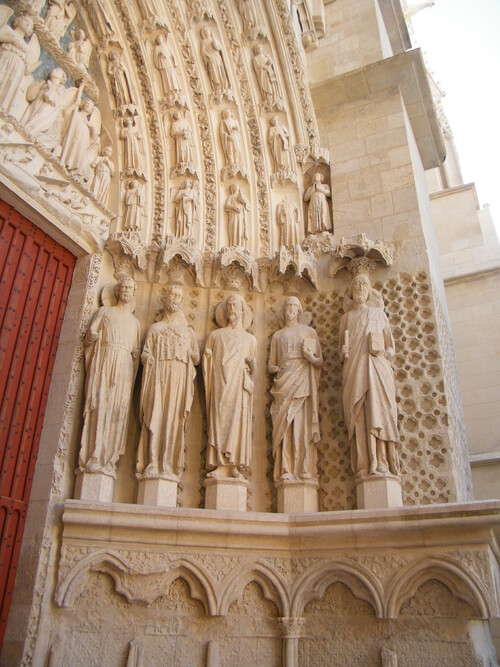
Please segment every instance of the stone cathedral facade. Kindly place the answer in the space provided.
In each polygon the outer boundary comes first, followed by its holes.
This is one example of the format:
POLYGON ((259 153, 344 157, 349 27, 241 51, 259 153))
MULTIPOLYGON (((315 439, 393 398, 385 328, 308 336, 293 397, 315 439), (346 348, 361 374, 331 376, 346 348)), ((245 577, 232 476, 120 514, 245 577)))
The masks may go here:
POLYGON ((19 0, 0 3, 0 192, 6 203, 76 258, 52 376, 0 664, 144 667, 163 664, 196 667, 365 665, 497 665, 488 621, 499 616, 498 501, 474 502, 461 401, 425 172, 440 166, 445 158, 443 137, 421 53, 411 48, 400 0, 19 0))

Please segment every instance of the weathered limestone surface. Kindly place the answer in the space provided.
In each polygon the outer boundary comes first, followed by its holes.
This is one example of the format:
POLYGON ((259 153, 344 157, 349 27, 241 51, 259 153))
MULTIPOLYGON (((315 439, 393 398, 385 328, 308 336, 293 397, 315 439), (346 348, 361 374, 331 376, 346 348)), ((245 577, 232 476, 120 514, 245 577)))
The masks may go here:
MULTIPOLYGON (((1 664, 88 665, 156 664, 168 654, 176 665, 380 664, 397 656, 398 664, 484 664, 495 659, 486 620, 499 616, 496 530, 500 514, 498 503, 472 503, 469 467, 444 292, 424 170, 439 166, 444 150, 422 59, 410 47, 398 2, 358 0, 289 3, 284 0, 86 1, 15 4, 30 15, 16 34, 15 100, 0 90, 0 192, 22 212, 79 257, 51 387, 22 553, 1 664), (342 368, 349 341, 338 341, 352 277, 363 273, 379 299, 371 353, 387 366, 383 383, 369 382, 370 399, 391 417, 388 433, 374 425, 376 471, 352 466, 349 424, 356 408, 343 398, 342 368), (101 415, 111 418, 100 440, 89 424, 101 415), (138 286, 130 299, 119 290, 117 306, 112 295, 117 285, 138 286), (95 354, 83 356, 90 331, 95 354)), ((11 10, 1 7, 0 68, 7 72, 4 37, 16 31, 11 10)), ((360 433, 359 447, 369 460, 368 445, 360 433)))

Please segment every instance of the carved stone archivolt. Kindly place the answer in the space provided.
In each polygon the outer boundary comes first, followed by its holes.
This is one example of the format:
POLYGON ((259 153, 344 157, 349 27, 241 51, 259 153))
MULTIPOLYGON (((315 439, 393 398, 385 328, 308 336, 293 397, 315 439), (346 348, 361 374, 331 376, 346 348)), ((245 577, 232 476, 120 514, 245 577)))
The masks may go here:
MULTIPOLYGON (((16 36, 22 66, 11 72, 3 55, 5 78, 13 92, 5 91, 4 108, 12 111, 35 139, 61 161, 61 165, 101 204, 120 205, 121 231, 139 231, 146 246, 152 239, 160 245, 168 232, 165 223, 166 192, 163 165, 167 158, 170 177, 189 176, 199 180, 204 197, 199 206, 203 215, 203 250, 213 253, 219 240, 215 229, 218 191, 212 178, 215 154, 221 150, 220 180, 244 179, 255 185, 256 200, 252 204, 252 219, 258 221, 258 229, 249 241, 252 254, 257 257, 270 252, 269 201, 266 179, 274 185, 303 182, 294 159, 294 137, 307 138, 306 121, 291 112, 283 95, 287 76, 275 59, 267 21, 284 19, 263 12, 259 2, 247 0, 236 5, 237 20, 222 0, 217 3, 220 17, 207 2, 188 3, 185 12, 178 9, 172 0, 160 9, 156 2, 132 8, 119 3, 114 8, 99 0, 94 3, 84 2, 85 14, 80 18, 72 2, 50 2, 44 10, 34 3, 20 3, 27 14, 17 16, 15 27, 6 23, 13 11, 4 7, 4 35, 16 36), (210 100, 231 105, 241 97, 241 113, 236 115, 234 106, 220 109, 219 148, 215 152, 207 113, 210 100), (96 77, 103 77, 108 83, 115 112, 114 124, 108 111, 98 103, 96 77), (41 79, 36 73, 44 49, 60 64, 41 79), (143 208, 140 217, 131 205, 134 178, 150 184, 141 203, 137 196, 133 206, 143 208), (161 133, 161 115, 167 110, 165 133, 161 133), (134 29, 133 18, 137 14, 142 22, 140 30, 134 29), (167 146, 170 136, 175 146, 172 160, 167 146), (68 75, 77 83, 74 89, 64 84, 68 75), (285 114, 282 119, 268 118, 273 111, 285 114), (197 114, 196 133, 192 124, 191 112, 197 114), (235 93, 234 80, 244 83, 235 93), (291 128, 292 117, 299 126, 291 128), (240 57, 245 50, 249 60, 240 57), (254 111, 261 108, 262 118, 254 111), (120 182, 112 184, 120 173, 120 182)), ((287 56, 295 63, 293 48, 287 56)))

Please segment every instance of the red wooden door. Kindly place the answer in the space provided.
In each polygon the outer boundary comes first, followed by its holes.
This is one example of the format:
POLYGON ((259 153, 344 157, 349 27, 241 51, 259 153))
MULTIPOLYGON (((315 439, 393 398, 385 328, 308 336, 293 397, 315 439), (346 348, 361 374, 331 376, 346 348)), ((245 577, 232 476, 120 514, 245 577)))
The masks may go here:
POLYGON ((0 634, 0 648, 2 643, 10 604, 40 437, 52 370, 76 258, 4 202, 0 201, 0 634))

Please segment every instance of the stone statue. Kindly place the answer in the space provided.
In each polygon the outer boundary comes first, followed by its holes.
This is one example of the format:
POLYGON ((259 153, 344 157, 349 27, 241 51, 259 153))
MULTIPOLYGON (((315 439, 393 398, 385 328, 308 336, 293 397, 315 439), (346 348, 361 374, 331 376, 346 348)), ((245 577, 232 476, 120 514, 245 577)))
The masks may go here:
POLYGON ((254 41, 260 36, 264 38, 266 37, 266 31, 260 24, 254 0, 238 0, 238 7, 243 26, 243 36, 246 41, 254 41))
POLYGON ((317 457, 316 446, 320 439, 319 414, 319 380, 323 358, 317 333, 313 328, 298 321, 302 311, 302 307, 297 297, 291 296, 286 299, 284 310, 285 325, 272 336, 268 369, 275 377, 271 393, 274 399, 271 409, 273 431, 274 479, 284 481, 316 479, 317 475, 316 462, 317 457))
POLYGON ((288 248, 292 248, 300 244, 299 222, 300 218, 299 208, 296 203, 286 198, 277 205, 276 213, 276 217, 280 232, 280 246, 284 246, 288 248))
POLYGON ((289 135, 285 126, 281 124, 278 116, 273 116, 271 120, 268 135, 268 141, 274 165, 274 175, 279 178, 288 178, 292 173, 292 163, 291 159, 289 135))
POLYGON ((101 0, 85 0, 85 3, 91 24, 104 47, 108 45, 110 39, 114 37, 114 32, 111 21, 104 4, 101 0))
POLYGON ((134 104, 134 100, 128 76, 125 67, 121 61, 119 51, 111 51, 108 55, 108 64, 107 71, 117 107, 134 104))
POLYGON ((172 50, 168 42, 168 36, 160 33, 156 38, 154 42, 153 58, 154 64, 160 73, 162 88, 164 95, 171 93, 178 93, 181 89, 179 78, 177 71, 177 64, 172 50))
POLYGON ((225 180, 234 177, 239 174, 246 179, 247 175, 242 165, 242 155, 240 129, 239 123, 234 117, 230 109, 223 109, 222 116, 219 126, 219 135, 226 163, 222 171, 222 179, 225 180))
POLYGON ((218 104, 224 98, 231 102, 234 98, 232 92, 226 67, 222 53, 222 47, 218 40, 212 34, 211 28, 205 27, 200 31, 201 39, 201 54, 212 88, 215 100, 218 104))
POLYGON ((92 101, 87 98, 81 101, 79 93, 76 101, 67 111, 70 119, 63 139, 60 163, 69 170, 78 174, 87 182, 92 180, 93 174, 91 165, 100 151, 101 114, 92 101))
POLYGON ((369 475, 399 475, 399 440, 397 424, 397 410, 395 384, 390 360, 394 354, 395 346, 388 320, 379 302, 373 299, 378 294, 372 290, 368 275, 360 274, 353 279, 344 308, 351 306, 343 315, 340 321, 340 332, 341 360, 343 364, 343 397, 344 415, 351 444, 353 470, 358 477, 369 475))
POLYGON ((194 186, 193 179, 187 179, 175 194, 174 201, 176 205, 176 223, 175 236, 179 238, 191 237, 193 229, 193 222, 196 216, 198 201, 198 191, 194 186))
POLYGON ((209 20, 214 19, 214 15, 212 10, 210 7, 208 0, 189 0, 189 19, 190 23, 196 24, 204 20, 209 20))
POLYGON ((21 120, 28 132, 56 154, 60 152, 63 137, 65 129, 65 122, 63 113, 69 104, 76 98, 77 88, 65 89, 66 73, 60 68, 54 68, 46 81, 39 81, 28 87, 26 98, 29 104, 21 120))
POLYGON ((239 470, 249 469, 251 457, 254 378, 257 341, 255 337, 246 330, 251 324, 251 310, 242 297, 237 294, 232 294, 216 309, 216 319, 220 328, 208 334, 203 357, 203 373, 205 386, 208 429, 207 468, 213 469, 209 476, 241 478, 239 470))
POLYGON ((2 12, 0 16, 5 23, 0 28, 0 106, 9 112, 14 102, 19 88, 24 76, 33 72, 39 65, 38 57, 40 52, 38 40, 33 33, 33 21, 29 16, 23 15, 15 18, 11 28, 6 22, 13 12, 8 7, 6 12, 2 12), (31 36, 29 43, 24 40, 31 36))
POLYGON ((148 477, 160 477, 177 480, 184 471, 184 435, 194 395, 195 366, 201 360, 196 335, 193 329, 188 326, 186 318, 180 307, 183 299, 183 291, 180 286, 172 285, 164 293, 163 298, 164 310, 162 319, 149 328, 142 354, 143 372, 140 408, 142 429, 138 452, 137 472, 148 477))
POLYGON ((103 306, 95 313, 85 338, 85 361, 86 377, 84 411, 84 421, 79 459, 79 465, 84 471, 99 472, 114 476, 117 462, 125 449, 129 413, 131 405, 133 387, 138 365, 140 350, 140 324, 130 311, 136 292, 136 282, 130 278, 122 278, 116 288, 117 305, 113 306, 103 306))
POLYGON ((133 171, 138 175, 143 174, 143 160, 142 158, 143 152, 141 144, 142 140, 140 129, 135 119, 130 116, 127 116, 122 119, 122 128, 120 132, 120 137, 124 142, 123 165, 129 176, 133 171))
POLYGON ((76 9, 71 3, 64 0, 48 0, 48 7, 44 18, 44 22, 46 30, 51 33, 52 37, 58 42, 62 38, 71 22, 76 14, 76 9))
POLYGON ((111 146, 106 146, 103 150, 101 156, 98 156, 91 165, 94 170, 94 179, 92 185, 92 192, 98 201, 105 206, 107 205, 110 183, 111 179, 115 172, 115 168, 111 158, 112 154, 112 150, 111 146))
POLYGON ((141 229, 142 225, 142 212, 144 205, 143 193, 141 184, 135 178, 128 181, 124 196, 125 210, 123 229, 127 231, 137 231, 141 229))
POLYGON ((252 62, 253 66, 261 93, 263 102, 263 110, 267 112, 272 111, 282 111, 285 109, 273 61, 269 55, 265 53, 263 45, 256 45, 253 50, 253 54, 252 62))
POLYGON ((308 233, 313 234, 320 233, 324 231, 330 231, 332 228, 328 200, 331 194, 330 187, 323 182, 324 178, 320 172, 315 172, 312 185, 306 191, 304 197, 304 201, 309 203, 308 212, 308 233))
POLYGON ((227 199, 225 205, 225 210, 228 215, 228 236, 229 246, 246 246, 248 241, 248 233, 246 221, 246 214, 250 209, 250 204, 248 198, 242 193, 239 184, 231 184, 230 189, 230 194, 227 199))
POLYGON ((85 33, 83 30, 71 31, 72 41, 68 44, 67 52, 68 56, 72 58, 77 64, 88 69, 92 48, 91 43, 87 38, 85 33))
POLYGON ((142 0, 138 4, 139 10, 143 19, 143 30, 151 32, 155 30, 156 27, 166 27, 166 20, 160 11, 157 0, 142 0))
POLYGON ((193 154, 192 136, 193 132, 189 120, 185 117, 181 111, 175 111, 173 115, 173 121, 171 127, 170 134, 174 140, 175 144, 175 164, 171 176, 182 175, 189 173, 196 176, 196 169, 194 165, 193 154))

